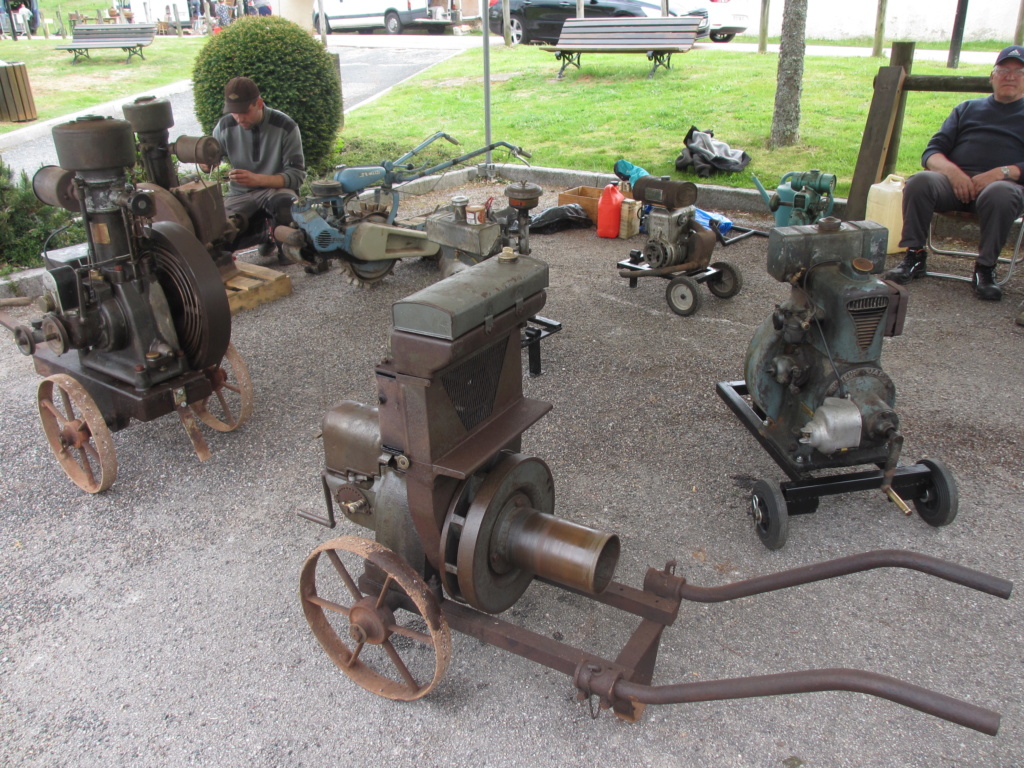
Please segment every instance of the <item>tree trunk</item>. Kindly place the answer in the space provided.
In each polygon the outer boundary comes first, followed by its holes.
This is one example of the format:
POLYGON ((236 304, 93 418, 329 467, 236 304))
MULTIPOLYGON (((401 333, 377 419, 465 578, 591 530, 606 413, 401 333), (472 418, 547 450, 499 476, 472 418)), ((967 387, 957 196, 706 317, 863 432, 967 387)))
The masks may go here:
POLYGON ((799 138, 800 104, 805 48, 805 32, 808 0, 786 0, 784 8, 776 91, 772 125, 768 149, 795 145, 799 138))

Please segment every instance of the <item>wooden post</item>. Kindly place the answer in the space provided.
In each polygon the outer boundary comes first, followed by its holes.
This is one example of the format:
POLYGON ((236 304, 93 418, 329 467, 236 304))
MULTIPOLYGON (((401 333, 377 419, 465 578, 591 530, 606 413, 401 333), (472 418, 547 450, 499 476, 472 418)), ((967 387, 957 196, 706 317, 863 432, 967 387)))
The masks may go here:
POLYGON ((874 95, 871 103, 844 215, 847 220, 861 220, 865 216, 867 197, 870 186, 880 180, 883 166, 893 133, 893 126, 897 108, 906 75, 902 67, 881 67, 874 81, 874 95))
POLYGON ((39 11, 40 26, 43 32, 44 38, 48 40, 49 38, 49 33, 46 20, 42 8, 39 11))
POLYGON ((885 24, 887 9, 887 0, 878 0, 878 5, 876 19, 876 24, 874 42, 872 52, 872 57, 881 57, 883 54, 883 48, 885 29, 885 24))
POLYGON ((1013 39, 1013 43, 1016 45, 1020 45, 1024 44, 1024 0, 1021 0, 1020 8, 1018 12, 1018 16, 1013 39))
POLYGON ((180 39, 183 35, 177 5, 172 5, 172 9, 176 27, 176 34, 180 39))
MULTIPOLYGON (((896 167, 898 158, 902 128, 907 100, 906 88, 905 87, 897 103, 892 132, 892 136, 881 173, 881 179, 893 173, 896 167)), ((890 59, 890 66, 902 67, 907 77, 911 74, 916 42, 893 42, 890 59)))

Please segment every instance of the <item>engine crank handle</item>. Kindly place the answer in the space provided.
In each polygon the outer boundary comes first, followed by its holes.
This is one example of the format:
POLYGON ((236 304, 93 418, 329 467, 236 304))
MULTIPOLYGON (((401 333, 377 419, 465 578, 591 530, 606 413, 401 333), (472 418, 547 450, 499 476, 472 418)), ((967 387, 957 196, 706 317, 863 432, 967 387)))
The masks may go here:
POLYGON ((703 682, 697 682, 660 686, 651 686, 618 679, 614 684, 613 697, 650 705, 699 702, 828 691, 850 691, 876 696, 992 736, 997 735, 1001 717, 999 713, 881 674, 851 669, 833 668, 703 682))
POLYGON ((1012 592, 1013 582, 953 563, 919 553, 903 550, 876 550, 741 581, 717 587, 697 587, 685 582, 679 588, 678 594, 683 599, 696 602, 721 602, 884 567, 898 567, 918 571, 1007 600, 1012 592))

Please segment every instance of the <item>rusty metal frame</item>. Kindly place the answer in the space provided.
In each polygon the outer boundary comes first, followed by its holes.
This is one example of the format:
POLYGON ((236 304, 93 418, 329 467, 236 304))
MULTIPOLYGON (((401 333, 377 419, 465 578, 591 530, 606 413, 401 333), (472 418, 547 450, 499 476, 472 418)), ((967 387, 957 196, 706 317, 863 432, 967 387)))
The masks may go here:
POLYGON ((642 591, 614 581, 602 595, 579 594, 641 618, 614 662, 450 600, 442 601, 442 611, 453 629, 572 677, 580 701, 596 695, 601 709, 612 709, 617 716, 631 723, 638 720, 647 704, 670 704, 826 691, 853 691, 880 697, 993 736, 999 731, 999 713, 878 673, 842 668, 810 670, 760 676, 658 686, 651 685, 662 632, 676 620, 682 600, 694 602, 723 602, 883 567, 896 567, 915 570, 1005 599, 1011 595, 1012 582, 922 554, 896 550, 883 550, 837 559, 708 589, 691 585, 675 573, 675 561, 669 562, 663 570, 648 569, 642 591))

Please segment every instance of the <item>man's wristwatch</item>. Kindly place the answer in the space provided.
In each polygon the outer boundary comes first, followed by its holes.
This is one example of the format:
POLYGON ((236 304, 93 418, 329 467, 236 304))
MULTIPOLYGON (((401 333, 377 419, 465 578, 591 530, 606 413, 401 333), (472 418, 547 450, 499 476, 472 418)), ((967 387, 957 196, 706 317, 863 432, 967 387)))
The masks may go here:
POLYGON ((1010 173, 1010 169, 1007 165, 1000 168, 1003 175, 1004 179, 1009 180, 1011 179, 1010 173))

